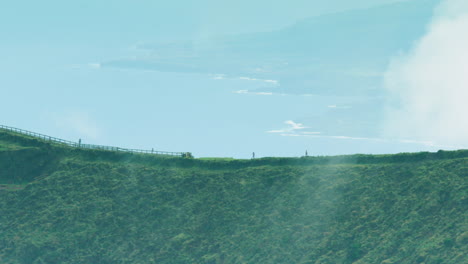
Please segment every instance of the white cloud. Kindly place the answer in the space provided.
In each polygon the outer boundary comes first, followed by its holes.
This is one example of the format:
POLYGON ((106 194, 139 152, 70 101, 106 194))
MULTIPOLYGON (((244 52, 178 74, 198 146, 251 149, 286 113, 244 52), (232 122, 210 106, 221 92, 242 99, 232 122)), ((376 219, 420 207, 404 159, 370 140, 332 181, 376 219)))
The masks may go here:
POLYGON ((327 108, 336 109, 350 109, 351 107, 352 106, 341 105, 343 106, 335 105, 328 105, 327 108))
POLYGON ((320 133, 316 132, 312 134, 306 132, 300 133, 286 133, 289 131, 280 131, 280 136, 295 137, 323 138, 328 138, 340 140, 348 140, 369 141, 389 143, 398 143, 411 144, 422 145, 428 147, 433 147, 451 149, 456 149, 456 146, 448 145, 439 145, 431 141, 406 140, 394 139, 377 138, 361 137, 346 136, 328 135, 320 135, 320 133))
POLYGON ((394 143, 413 144, 422 145, 428 147, 434 147, 450 149, 457 149, 454 145, 438 144, 432 141, 417 140, 411 139, 393 139, 383 138, 361 137, 341 135, 324 135, 320 132, 308 131, 303 131, 309 128, 305 126, 301 123, 294 122, 293 120, 288 120, 283 123, 289 126, 282 129, 266 131, 268 133, 272 133, 277 134, 284 137, 294 137, 317 138, 325 138, 341 140, 349 140, 368 141, 388 143, 394 143))
POLYGON ((269 130, 271 131, 267 131, 267 133, 283 133, 286 131, 284 130, 269 130))
POLYGON ((240 77, 237 79, 249 81, 254 81, 261 82, 275 86, 279 86, 280 84, 278 80, 266 79, 260 79, 248 77, 240 77))
MULTIPOLYGON (((286 96, 293 96, 310 97, 314 96, 316 95, 308 94, 289 94, 283 93, 265 92, 255 92, 244 89, 241 90, 233 91, 233 93, 240 94, 244 94, 263 95, 267 95, 286 96)), ((351 108, 347 106, 342 106, 344 107, 338 107, 341 108, 351 108)))
POLYGON ((229 78, 224 74, 213 74, 212 76, 211 74, 211 79, 216 80, 238 80, 254 82, 258 82, 263 83, 270 87, 275 86, 280 86, 280 82, 278 80, 270 79, 263 79, 248 77, 245 76, 241 77, 229 77, 229 78))
POLYGON ((385 136, 421 142, 430 142, 430 144, 456 146, 460 148, 468 146, 468 121, 466 117, 468 110, 468 0, 445 0, 437 9, 436 14, 426 34, 414 47, 411 51, 393 60, 385 76, 385 86, 391 96, 384 126, 385 136))
POLYGON ((219 74, 215 75, 211 78, 214 80, 224 80, 225 79, 225 75, 223 74, 219 74))
POLYGON ((234 93, 241 94, 247 94, 250 92, 247 90, 237 90, 239 91, 235 91, 234 93))
POLYGON ((247 77, 239 77, 240 80, 255 81, 259 80, 258 79, 247 77))
POLYGON ((284 133, 280 134, 281 136, 294 137, 298 137, 302 136, 302 135, 291 133, 284 133))
POLYGON ((262 95, 273 95, 273 93, 271 92, 251 92, 248 90, 237 90, 239 91, 234 91, 233 93, 241 94, 245 94, 262 95))
POLYGON ((262 80, 267 83, 271 83, 275 85, 278 85, 280 83, 276 80, 270 80, 266 79, 268 80, 262 80))
POLYGON ((282 136, 286 135, 293 136, 298 135, 296 136, 305 135, 320 134, 320 132, 305 131, 301 131, 308 128, 301 123, 297 123, 292 120, 288 120, 283 123, 289 126, 279 130, 275 130, 265 131, 268 133, 277 133, 282 135, 282 136))
POLYGON ((291 120, 287 120, 289 121, 285 121, 285 125, 286 124, 290 125, 290 129, 293 130, 298 130, 305 129, 304 125, 301 123, 297 123, 291 120))

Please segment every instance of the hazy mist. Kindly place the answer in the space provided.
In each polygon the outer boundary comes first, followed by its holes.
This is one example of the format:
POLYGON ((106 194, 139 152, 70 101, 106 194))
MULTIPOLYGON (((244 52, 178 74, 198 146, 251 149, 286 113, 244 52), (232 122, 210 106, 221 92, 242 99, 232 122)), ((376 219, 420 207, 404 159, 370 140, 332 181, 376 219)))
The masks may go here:
POLYGON ((466 101, 468 97, 468 48, 468 36, 465 32, 468 28, 468 5, 466 1, 460 0, 447 0, 437 7, 436 14, 428 28, 426 35, 416 43, 410 51, 394 59, 386 74, 386 88, 390 94, 385 126, 386 136, 426 141, 430 144, 460 148, 468 146, 468 122, 464 115, 468 112, 466 101))

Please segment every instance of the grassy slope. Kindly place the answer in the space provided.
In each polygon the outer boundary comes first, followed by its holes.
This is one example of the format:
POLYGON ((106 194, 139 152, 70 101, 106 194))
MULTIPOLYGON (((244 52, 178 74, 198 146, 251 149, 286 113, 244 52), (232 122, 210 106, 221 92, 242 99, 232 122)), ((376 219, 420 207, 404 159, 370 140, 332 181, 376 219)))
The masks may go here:
POLYGON ((179 159, 96 151, 74 150, 51 145, 37 140, 0 132, 0 186, 23 185, 24 189, 0 188, 0 263, 331 263, 467 263, 468 259, 463 253, 468 252, 467 201, 468 151, 373 156, 361 155, 319 158, 236 160, 199 160, 179 159))

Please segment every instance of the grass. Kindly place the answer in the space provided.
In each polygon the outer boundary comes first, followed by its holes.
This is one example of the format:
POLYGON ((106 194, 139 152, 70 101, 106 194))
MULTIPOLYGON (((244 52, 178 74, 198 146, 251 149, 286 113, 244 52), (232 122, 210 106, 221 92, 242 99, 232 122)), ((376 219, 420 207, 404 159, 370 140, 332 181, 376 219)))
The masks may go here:
POLYGON ((50 145, 45 142, 0 133, 0 181, 0 263, 299 263, 303 264, 318 263, 467 263, 468 242, 467 215, 467 189, 468 164, 467 151, 427 153, 409 153, 394 155, 356 155, 332 157, 272 158, 245 160, 221 158, 184 159, 91 150, 82 150, 50 145))
POLYGON ((197 159, 201 160, 216 161, 231 161, 235 159, 231 157, 202 157, 197 159))

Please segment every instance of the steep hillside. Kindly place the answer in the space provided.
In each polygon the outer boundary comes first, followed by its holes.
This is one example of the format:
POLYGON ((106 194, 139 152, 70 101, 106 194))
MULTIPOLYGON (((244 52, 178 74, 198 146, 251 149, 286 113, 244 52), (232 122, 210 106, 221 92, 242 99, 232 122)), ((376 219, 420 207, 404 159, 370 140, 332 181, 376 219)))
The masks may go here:
POLYGON ((468 263, 467 197, 468 151, 462 151, 389 155, 357 155, 334 157, 272 158, 249 160, 206 160, 164 157, 68 148, 35 139, 0 131, 0 263, 303 263, 468 263))

